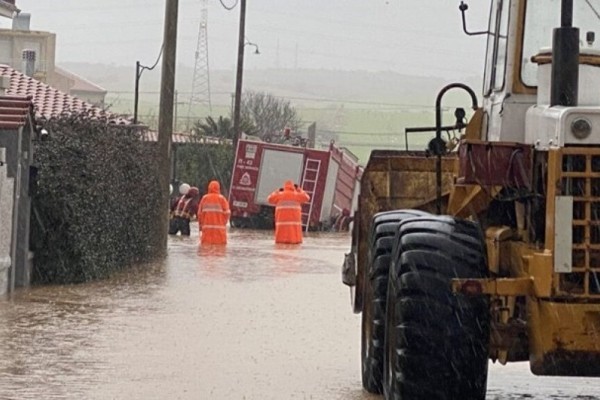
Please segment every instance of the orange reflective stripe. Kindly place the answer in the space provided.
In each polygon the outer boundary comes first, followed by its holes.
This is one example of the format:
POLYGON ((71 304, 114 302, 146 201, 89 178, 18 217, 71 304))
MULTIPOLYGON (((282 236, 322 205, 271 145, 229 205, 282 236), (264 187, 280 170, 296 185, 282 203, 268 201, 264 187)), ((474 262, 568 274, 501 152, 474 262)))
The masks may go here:
POLYGON ((207 204, 202 207, 201 213, 212 214, 223 214, 227 215, 230 214, 230 210, 225 210, 218 204, 207 204))
POLYGON ((225 230, 226 228, 226 226, 220 225, 202 225, 202 229, 216 229, 225 230))
POLYGON ((299 203, 295 201, 283 200, 285 201, 281 201, 277 204, 276 209, 281 210, 287 209, 296 210, 301 210, 301 208, 300 203, 299 203))
POLYGON ((300 205, 299 202, 295 201, 285 200, 278 203, 278 206, 298 206, 300 205))
POLYGON ((300 225, 301 227, 302 223, 300 222, 276 222, 277 227, 278 226, 287 225, 300 225))
POLYGON ((220 205, 216 204, 207 204, 203 206, 202 211, 218 211, 222 212, 223 210, 223 209, 220 205))

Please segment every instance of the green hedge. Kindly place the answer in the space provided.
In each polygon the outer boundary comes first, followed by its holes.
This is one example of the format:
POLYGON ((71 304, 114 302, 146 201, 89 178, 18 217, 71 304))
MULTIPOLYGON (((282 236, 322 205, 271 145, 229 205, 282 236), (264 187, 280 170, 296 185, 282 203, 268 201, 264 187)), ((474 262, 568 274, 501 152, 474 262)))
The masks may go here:
MULTIPOLYGON (((221 186, 222 193, 227 197, 230 183, 234 157, 233 146, 230 144, 211 144, 192 143, 184 145, 178 145, 177 152, 177 171, 176 176, 178 180, 199 188, 201 195, 206 192, 208 184, 211 180, 218 180, 221 186)), ((174 188, 175 192, 178 188, 174 188)))
POLYGON ((36 142, 34 150, 34 160, 38 170, 38 185, 32 201, 31 245, 34 255, 33 283, 78 283, 105 277, 134 263, 150 260, 162 254, 161 247, 157 242, 160 237, 160 224, 156 223, 163 208, 158 181, 156 145, 140 140, 140 133, 132 129, 89 119, 83 116, 69 116, 49 121, 43 125, 49 132, 49 139, 36 142))

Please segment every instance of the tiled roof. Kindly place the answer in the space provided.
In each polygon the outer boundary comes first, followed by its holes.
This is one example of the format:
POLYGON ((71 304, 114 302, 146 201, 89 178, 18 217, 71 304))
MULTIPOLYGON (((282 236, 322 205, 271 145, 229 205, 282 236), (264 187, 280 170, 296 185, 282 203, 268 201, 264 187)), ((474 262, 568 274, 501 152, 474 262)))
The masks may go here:
MULTIPOLYGON (((200 136, 196 136, 189 133, 180 133, 174 132, 172 135, 172 143, 177 144, 195 143, 214 144, 219 144, 224 142, 223 140, 215 137, 200 136)), ((158 132, 153 130, 149 130, 143 133, 143 140, 153 142, 158 142, 158 132)), ((231 143, 231 140, 224 140, 228 143, 231 143)))
POLYGON ((59 67, 55 67, 55 73, 63 76, 73 81, 74 85, 71 88, 72 91, 81 91, 99 93, 107 93, 106 89, 105 89, 94 83, 74 73, 59 67))
POLYGON ((106 118, 109 122, 119 124, 131 124, 130 119, 113 114, 73 96, 65 93, 20 72, 6 65, 0 65, 0 76, 8 76, 10 79, 10 86, 6 91, 6 95, 26 96, 30 96, 33 102, 36 117, 49 118, 55 117, 65 113, 73 112, 80 113, 86 113, 92 118, 102 119, 106 118))
POLYGON ((0 129, 15 130, 25 125, 29 114, 31 113, 33 105, 30 98, 21 96, 0 96, 0 129))
POLYGON ((1 17, 14 18, 15 13, 17 13, 21 11, 16 7, 15 2, 14 0, 0 0, 0 15, 1 17))
POLYGON ((16 8, 15 0, 0 0, 0 7, 2 7, 10 10, 11 11, 19 11, 17 7, 16 8))

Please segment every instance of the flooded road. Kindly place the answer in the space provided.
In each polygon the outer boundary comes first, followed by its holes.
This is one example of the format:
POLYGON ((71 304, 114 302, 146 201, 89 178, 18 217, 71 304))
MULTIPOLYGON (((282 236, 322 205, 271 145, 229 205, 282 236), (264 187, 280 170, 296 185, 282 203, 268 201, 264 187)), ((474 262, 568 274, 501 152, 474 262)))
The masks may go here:
MULTIPOLYGON (((132 270, 105 281, 82 285, 43 287, 17 293, 12 300, 0 303, 0 399, 334 399, 366 400, 381 398, 363 393, 360 382, 360 316, 351 314, 348 289, 340 282, 340 265, 349 242, 349 236, 337 234, 316 234, 309 236, 301 247, 275 246, 270 232, 232 231, 227 249, 198 249, 197 238, 170 238, 168 258, 162 263, 132 270)), ((505 367, 491 366, 488 399, 600 399, 600 379, 536 378, 529 373, 527 363, 505 367)))

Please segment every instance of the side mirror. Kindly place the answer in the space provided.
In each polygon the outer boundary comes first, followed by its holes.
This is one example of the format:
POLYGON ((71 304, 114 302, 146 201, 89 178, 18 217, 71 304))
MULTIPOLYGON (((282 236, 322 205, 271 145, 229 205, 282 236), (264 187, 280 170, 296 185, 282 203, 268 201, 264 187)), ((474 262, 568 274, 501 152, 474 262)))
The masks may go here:
POLYGON ((466 118, 466 113, 464 109, 465 108, 456 108, 454 114, 454 115, 456 119, 456 126, 460 133, 460 130, 466 126, 465 122, 466 118))
POLYGON ((461 11, 462 19, 463 30, 467 35, 472 36, 474 36, 488 34, 491 32, 487 31, 469 32, 466 25, 466 12, 468 9, 468 4, 467 4, 463 1, 462 0, 459 6, 459 10, 461 11))

